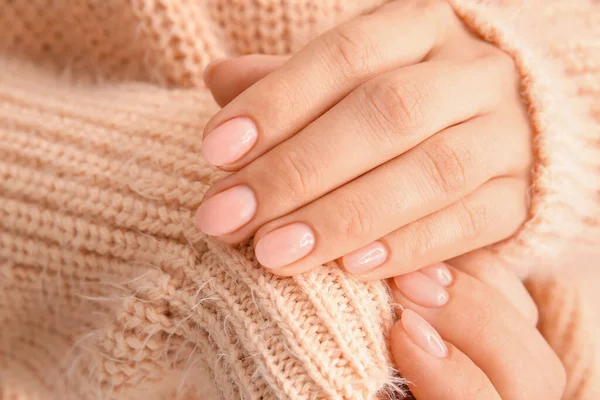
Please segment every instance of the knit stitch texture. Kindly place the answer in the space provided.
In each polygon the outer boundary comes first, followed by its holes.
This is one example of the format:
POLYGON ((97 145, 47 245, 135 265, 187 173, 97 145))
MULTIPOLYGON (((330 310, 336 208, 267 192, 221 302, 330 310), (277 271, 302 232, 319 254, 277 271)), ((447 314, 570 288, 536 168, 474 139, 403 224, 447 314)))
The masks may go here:
MULTIPOLYGON (((1 399, 358 399, 400 396, 400 381, 393 373, 385 337, 394 315, 383 283, 360 283, 329 265, 295 278, 275 277, 256 264, 249 243, 228 248, 195 230, 191 216, 211 183, 223 176, 199 157, 203 125, 218 110, 201 80, 204 68, 212 59, 247 53, 290 54, 330 27, 381 5, 381 0, 193 0, 62 0, 0 0, 0 385, 1 399)), ((524 278, 541 311, 540 329, 565 363, 569 377, 567 399, 600 399, 599 296, 592 283, 600 279, 597 257, 600 246, 600 4, 593 0, 531 0, 449 0, 468 27, 512 55, 517 62, 536 137, 536 166, 533 176, 531 219, 515 237, 490 249, 524 278)))

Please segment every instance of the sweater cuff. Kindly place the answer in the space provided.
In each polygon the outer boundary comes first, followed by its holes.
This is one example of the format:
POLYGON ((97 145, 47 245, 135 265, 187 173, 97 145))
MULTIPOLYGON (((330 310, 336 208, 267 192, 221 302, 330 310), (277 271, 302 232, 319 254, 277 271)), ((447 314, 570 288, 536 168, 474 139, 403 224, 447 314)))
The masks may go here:
POLYGON ((600 42, 592 43, 591 38, 600 34, 600 24, 594 24, 594 20, 600 21, 600 6, 595 6, 586 1, 556 0, 551 3, 512 1, 504 1, 466 0, 448 0, 455 12, 471 30, 513 57, 521 78, 522 96, 528 108, 534 135, 534 165, 531 176, 530 207, 528 220, 513 237, 490 248, 522 277, 542 271, 551 271, 562 266, 591 264, 600 252, 600 115, 600 42))

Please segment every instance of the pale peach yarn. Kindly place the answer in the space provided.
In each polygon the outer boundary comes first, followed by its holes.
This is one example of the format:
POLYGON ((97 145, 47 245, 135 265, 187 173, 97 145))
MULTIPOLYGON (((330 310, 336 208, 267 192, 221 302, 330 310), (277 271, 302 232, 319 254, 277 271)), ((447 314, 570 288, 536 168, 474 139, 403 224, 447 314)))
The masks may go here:
MULTIPOLYGON (((191 216, 206 189, 219 175, 198 156, 202 126, 217 109, 201 80, 206 63, 222 56, 254 52, 289 54, 332 25, 377 7, 381 1, 341 0, 104 0, 0 0, 0 399, 373 399, 377 393, 397 395, 399 382, 390 365, 385 336, 393 318, 384 284, 362 284, 327 266, 297 278, 276 278, 255 264, 250 246, 225 247, 195 231, 191 216)), ((596 1, 555 0, 550 7, 541 1, 451 1, 459 14, 475 30, 517 58, 536 133, 537 159, 531 219, 516 238, 492 249, 530 281, 529 286, 541 309, 541 329, 565 362, 569 373, 569 399, 597 399, 600 392, 600 314, 595 303, 599 246, 600 132, 597 118, 600 111, 600 7, 596 1)))

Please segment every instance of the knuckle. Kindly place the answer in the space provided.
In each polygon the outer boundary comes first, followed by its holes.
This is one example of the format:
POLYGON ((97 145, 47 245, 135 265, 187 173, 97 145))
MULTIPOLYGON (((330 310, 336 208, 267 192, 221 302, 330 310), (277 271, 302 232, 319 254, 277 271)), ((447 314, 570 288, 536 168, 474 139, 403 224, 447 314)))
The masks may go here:
POLYGON ((465 191, 469 183, 470 178, 474 171, 474 162, 472 150, 467 146, 459 146, 442 139, 437 139, 428 146, 424 146, 424 152, 427 159, 434 185, 444 194, 450 196, 454 196, 465 191))
POLYGON ((388 79, 377 79, 369 82, 363 86, 364 102, 375 120, 386 125, 384 128, 390 129, 394 132, 409 134, 422 125, 425 119, 424 110, 425 96, 423 91, 414 83, 409 83, 386 78, 388 79))
POLYGON ((312 163, 308 161, 306 157, 303 156, 303 152, 295 151, 286 151, 276 155, 272 165, 275 172, 271 175, 276 178, 272 180, 272 184, 277 187, 273 189, 280 194, 284 201, 295 204, 305 198, 310 191, 313 181, 319 172, 314 168, 312 163))
POLYGON ((423 224, 416 222, 402 228, 388 240, 392 243, 394 263, 401 265, 415 265, 421 260, 424 255, 430 254, 435 244, 435 234, 432 228, 431 224, 423 224))
POLYGON ((342 75, 346 78, 354 78, 369 75, 372 68, 372 60, 376 53, 376 49, 370 37, 359 22, 341 25, 326 36, 326 44, 336 65, 341 69, 342 75))
POLYGON ((334 232, 333 236, 344 240, 348 238, 368 236, 372 230, 374 221, 372 213, 372 209, 366 200, 361 196, 348 196, 347 198, 336 205, 336 218, 334 232))
POLYGON ((463 199, 458 202, 457 205, 459 210, 458 217, 464 238, 470 239, 474 239, 478 237, 488 229, 490 217, 486 204, 475 204, 463 199))
POLYGON ((422 223, 417 223, 412 225, 411 233, 406 242, 408 246, 406 253, 410 260, 406 260, 409 262, 424 255, 428 254, 432 251, 435 244, 435 240, 431 240, 436 237, 436 233, 431 229, 433 228, 432 224, 422 223))

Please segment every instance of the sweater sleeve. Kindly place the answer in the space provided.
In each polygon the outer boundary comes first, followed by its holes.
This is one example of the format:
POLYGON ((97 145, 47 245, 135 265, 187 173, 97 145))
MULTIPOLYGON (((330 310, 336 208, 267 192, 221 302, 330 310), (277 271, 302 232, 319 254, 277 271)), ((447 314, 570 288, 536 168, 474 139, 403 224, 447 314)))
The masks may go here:
POLYGON ((555 270, 563 266, 596 264, 600 250, 600 1, 589 0, 448 0, 456 13, 469 28, 513 57, 521 77, 522 95, 527 104, 534 133, 534 165, 531 176, 530 209, 528 220, 512 238, 491 248, 494 252, 523 276, 555 270))
POLYGON ((299 400, 340 399, 372 400, 380 390, 387 396, 403 391, 390 363, 385 338, 393 320, 386 288, 382 282, 359 283, 338 269, 321 267, 312 273, 292 278, 275 277, 255 262, 250 246, 227 247, 196 231, 192 216, 208 186, 221 175, 198 156, 199 133, 216 108, 206 89, 170 89, 139 82, 98 83, 78 82, 32 63, 0 54, 0 321, 0 397, 82 399, 295 399, 299 400))

